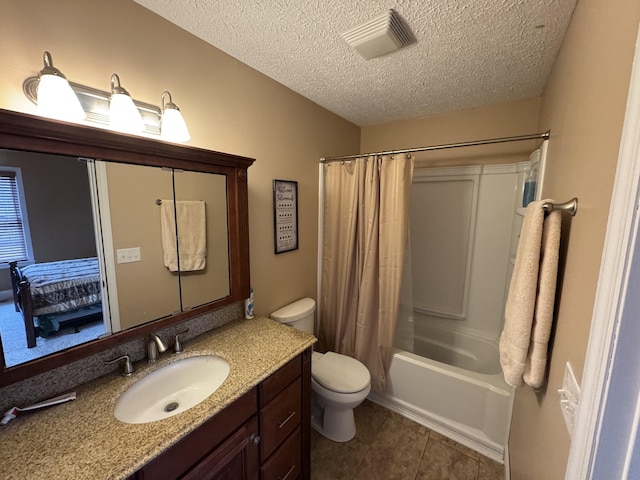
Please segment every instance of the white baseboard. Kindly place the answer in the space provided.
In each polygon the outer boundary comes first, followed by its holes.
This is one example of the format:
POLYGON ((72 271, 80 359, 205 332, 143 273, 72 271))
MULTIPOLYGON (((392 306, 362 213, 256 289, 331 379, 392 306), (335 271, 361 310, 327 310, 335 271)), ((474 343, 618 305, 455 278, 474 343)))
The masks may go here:
POLYGON ((504 480, 510 480, 511 477, 510 474, 509 448, 508 443, 505 447, 504 454, 504 480))

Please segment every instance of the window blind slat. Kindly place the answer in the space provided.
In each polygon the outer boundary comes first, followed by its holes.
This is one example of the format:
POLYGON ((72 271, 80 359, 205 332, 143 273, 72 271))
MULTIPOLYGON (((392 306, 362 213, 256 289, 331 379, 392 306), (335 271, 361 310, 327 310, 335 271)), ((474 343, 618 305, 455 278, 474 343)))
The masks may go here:
POLYGON ((17 260, 18 261, 27 260, 27 252, 18 192, 17 180, 14 172, 8 172, 4 171, 0 173, 0 263, 6 263, 17 260))

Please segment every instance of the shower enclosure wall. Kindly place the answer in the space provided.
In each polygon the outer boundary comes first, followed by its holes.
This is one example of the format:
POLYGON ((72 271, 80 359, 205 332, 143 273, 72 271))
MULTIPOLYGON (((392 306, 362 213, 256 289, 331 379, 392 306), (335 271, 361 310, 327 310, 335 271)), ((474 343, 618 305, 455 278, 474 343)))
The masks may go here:
MULTIPOLYGON (((503 462, 511 415, 513 389, 504 382, 499 364, 498 341, 502 328, 504 307, 523 216, 522 198, 525 169, 531 162, 505 165, 416 169, 412 186, 410 244, 405 266, 401 309, 395 340, 396 350, 389 374, 389 386, 386 393, 371 393, 371 399, 498 461, 503 462)), ((533 162, 539 161, 539 150, 532 155, 533 162)))

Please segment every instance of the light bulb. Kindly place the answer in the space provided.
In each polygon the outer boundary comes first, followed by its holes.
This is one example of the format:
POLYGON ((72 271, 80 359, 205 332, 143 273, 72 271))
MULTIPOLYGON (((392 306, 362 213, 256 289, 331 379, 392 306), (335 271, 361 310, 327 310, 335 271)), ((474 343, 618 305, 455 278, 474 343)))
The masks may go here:
POLYGON ((138 110, 128 92, 120 86, 120 81, 117 75, 113 74, 111 78, 111 94, 109 116, 109 122, 112 129, 128 133, 138 134, 144 132, 144 123, 138 110))
POLYGON ((37 112, 39 115, 61 120, 75 122, 82 122, 85 118, 85 113, 75 93, 64 75, 56 68, 53 65, 50 53, 45 51, 43 56, 45 67, 40 71, 37 92, 37 112))
POLYGON ((168 141, 175 142, 184 142, 190 140, 190 134, 185 121, 178 107, 172 102, 171 95, 167 90, 162 95, 162 115, 161 138, 168 141), (165 104, 165 96, 169 97, 169 101, 165 104))

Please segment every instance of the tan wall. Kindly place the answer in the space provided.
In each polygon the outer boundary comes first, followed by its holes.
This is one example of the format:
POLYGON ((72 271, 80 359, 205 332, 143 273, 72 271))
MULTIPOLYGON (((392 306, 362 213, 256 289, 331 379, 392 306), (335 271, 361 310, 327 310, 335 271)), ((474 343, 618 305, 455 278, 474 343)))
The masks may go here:
POLYGON ((319 107, 313 103, 164 20, 129 0, 115 0, 111 2, 88 2, 81 0, 60 0, 52 3, 35 0, 3 0, 0 24, 0 65, 4 73, 0 78, 0 107, 34 114, 35 108, 22 94, 22 81, 42 68, 42 54, 45 49, 52 53, 54 64, 72 81, 108 91, 111 73, 118 73, 123 85, 136 99, 158 105, 162 91, 169 90, 189 125, 192 136, 190 145, 257 158, 249 172, 249 194, 251 273, 256 300, 256 314, 266 314, 296 298, 316 295, 317 211, 318 159, 323 156, 357 152, 359 147, 359 128, 319 107), (273 231, 272 182, 273 178, 299 181, 299 250, 279 255, 274 254, 273 231))
MULTIPOLYGON (((366 153, 386 150, 416 148, 420 147, 526 134, 537 133, 540 98, 522 101, 506 103, 418 119, 371 126, 362 128, 361 152, 366 153)), ((416 153, 416 166, 445 166, 490 163, 507 163, 524 160, 535 149, 539 142, 525 141, 503 144, 416 153)))
POLYGON ((560 410, 556 391, 561 385, 564 366, 567 361, 571 363, 577 376, 581 380, 611 196, 637 30, 640 17, 640 3, 635 0, 579 0, 568 33, 543 96, 540 130, 551 129, 544 196, 563 201, 575 196, 579 198, 579 212, 570 222, 570 232, 565 228, 566 253, 565 270, 562 279, 556 329, 553 336, 549 377, 546 391, 536 394, 527 388, 517 389, 510 442, 512 480, 564 479, 570 443, 560 410))

